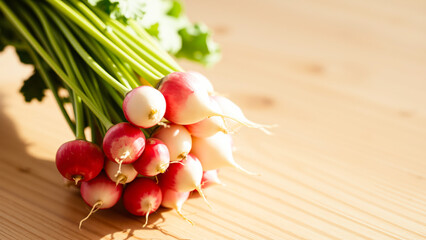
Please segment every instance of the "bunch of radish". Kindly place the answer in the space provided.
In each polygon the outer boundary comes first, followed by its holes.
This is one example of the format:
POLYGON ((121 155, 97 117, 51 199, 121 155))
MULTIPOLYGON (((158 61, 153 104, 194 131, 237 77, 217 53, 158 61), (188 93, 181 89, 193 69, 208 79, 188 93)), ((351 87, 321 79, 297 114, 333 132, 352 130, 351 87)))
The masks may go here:
POLYGON ((144 226, 148 223, 148 216, 156 211, 161 206, 175 209, 178 214, 191 223, 181 212, 182 206, 192 191, 197 191, 208 204, 203 193, 203 188, 221 183, 218 177, 218 169, 225 167, 232 167, 248 173, 236 163, 233 157, 231 132, 235 131, 240 125, 262 127, 247 120, 238 107, 227 98, 215 94, 211 84, 202 74, 191 72, 174 72, 164 77, 157 88, 146 86, 135 88, 126 95, 122 108, 128 122, 118 123, 109 128, 103 139, 102 149, 94 144, 83 140, 76 140, 63 144, 57 152, 56 163, 59 171, 67 179, 81 183, 81 196, 88 205, 92 207, 90 214, 98 209, 105 209, 114 206, 122 195, 124 207, 132 214, 147 217, 144 226))
POLYGON ((243 126, 260 129, 268 134, 267 126, 255 123, 247 119, 239 107, 230 100, 216 93, 210 81, 200 73, 183 70, 140 25, 130 19, 124 22, 109 16, 86 1, 72 0, 51 0, 38 2, 23 0, 16 4, 12 1, 0 1, 1 17, 6 18, 14 27, 23 47, 28 54, 42 82, 50 89, 70 129, 75 133, 76 139, 63 144, 58 150, 56 156, 56 166, 63 177, 79 186, 83 200, 92 208, 80 224, 96 211, 113 207, 121 198, 125 208, 131 214, 145 217, 145 226, 148 222, 148 217, 161 206, 173 209, 188 222, 193 223, 182 214, 182 207, 191 192, 196 191, 208 203, 203 192, 204 188, 221 183, 218 176, 218 168, 229 167, 251 174, 237 164, 233 156, 233 144, 231 135, 243 126))

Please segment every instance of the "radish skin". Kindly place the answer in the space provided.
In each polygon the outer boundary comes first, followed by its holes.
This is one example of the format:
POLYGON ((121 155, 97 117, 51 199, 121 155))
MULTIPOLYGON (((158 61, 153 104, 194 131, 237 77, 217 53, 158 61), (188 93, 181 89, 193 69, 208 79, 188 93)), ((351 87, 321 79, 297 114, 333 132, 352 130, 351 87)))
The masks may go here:
POLYGON ((123 102, 123 111, 126 118, 132 124, 141 128, 149 128, 155 125, 160 122, 164 115, 166 110, 166 102, 164 96, 156 89, 152 87, 148 86, 140 86, 130 91, 126 96, 123 102))
POLYGON ((203 198, 210 208, 211 207, 202 191, 201 187, 201 183, 203 172, 202 166, 199 160, 194 155, 190 154, 180 162, 172 163, 164 174, 159 175, 159 184, 161 188, 170 189, 179 192, 188 192, 193 190, 197 190, 203 198))
POLYGON ((192 75, 195 77, 195 81, 198 81, 199 84, 202 85, 209 95, 215 95, 215 93, 214 88, 212 84, 208 79, 208 78, 201 74, 201 73, 193 71, 187 71, 187 73, 192 75))
POLYGON ((123 122, 115 125, 108 130, 104 138, 103 145, 103 149, 105 154, 109 159, 118 163, 125 164, 131 163, 135 161, 139 158, 143 151, 145 146, 145 137, 142 131, 138 128, 128 123, 123 122))
POLYGON ((212 97, 219 105, 225 118, 226 127, 229 131, 234 132, 238 131, 242 126, 246 126, 251 128, 255 128, 259 129, 267 134, 271 134, 271 132, 265 128, 275 127, 275 125, 268 125, 258 124, 248 120, 242 111, 237 105, 227 98, 223 96, 217 95, 212 97))
POLYGON ((188 199, 190 192, 178 192, 168 188, 161 188, 162 192, 162 199, 161 206, 165 207, 166 208, 174 209, 177 213, 180 216, 186 221, 192 225, 194 225, 193 222, 186 217, 182 214, 182 207, 186 200, 188 199))
POLYGON ((184 125, 192 124, 200 121, 210 116, 214 116, 214 109, 212 109, 210 102, 211 101, 208 93, 204 86, 197 81, 197 77, 192 74, 190 74, 183 72, 174 72, 164 77, 158 88, 165 98, 167 106, 165 117, 168 120, 174 123, 184 125))
POLYGON ((88 181, 96 177, 101 171, 103 167, 104 161, 104 156, 101 150, 97 145, 87 141, 81 140, 75 140, 64 143, 60 146, 56 154, 56 158, 55 160, 56 166, 61 175, 67 179, 75 182, 76 186, 79 181, 88 181))
POLYGON ((220 179, 219 180, 218 171, 216 168, 216 170, 212 170, 204 171, 201 183, 202 189, 203 189, 216 185, 224 185, 220 179))
POLYGON ((80 221, 79 228, 81 228, 83 222, 89 218, 91 214, 100 209, 105 209, 110 208, 116 204, 120 198, 122 193, 123 188, 122 185, 117 185, 112 181, 103 173, 101 173, 95 178, 87 182, 82 182, 80 190, 81 195, 86 204, 92 208, 88 216, 80 221))
POLYGON ((171 124, 166 126, 162 126, 153 133, 152 137, 161 140, 167 147, 169 151, 171 161, 179 161, 185 158, 187 154, 191 151, 192 145, 192 141, 191 136, 187 129, 183 126, 174 124, 171 124))
POLYGON ((167 147, 161 140, 154 138, 150 138, 146 140, 146 144, 145 149, 141 156, 133 164, 134 167, 139 174, 150 177, 158 175, 160 173, 164 173, 168 167, 170 160, 170 156, 169 151, 167 147))
POLYGON ((246 170, 236 163, 233 156, 232 139, 229 135, 220 132, 208 138, 201 138, 193 137, 193 147, 191 153, 198 157, 202 165, 204 171, 212 170, 217 169, 224 167, 232 167, 251 175, 257 175, 246 170))
MULTIPOLYGON (((224 118, 216 116, 212 116, 204 119, 199 122, 185 126, 188 130, 192 136, 201 137, 209 137, 217 133, 217 132, 221 132, 228 133, 227 129, 226 128, 224 118)), ((219 105, 214 101, 212 101, 212 106, 215 110, 217 112, 221 113, 222 111, 219 105)))
POLYGON ((125 184, 131 182, 137 177, 138 173, 135 169, 132 164, 122 164, 121 167, 121 173, 117 174, 120 165, 114 161, 107 159, 105 162, 105 166, 104 168, 106 173, 109 178, 117 184, 125 184))
POLYGON ((146 220, 143 226, 144 228, 147 224, 149 215, 157 210, 160 205, 162 201, 162 193, 160 188, 153 180, 146 178, 139 178, 132 182, 129 183, 123 194, 123 203, 125 208, 132 214, 138 216, 145 216, 146 220))

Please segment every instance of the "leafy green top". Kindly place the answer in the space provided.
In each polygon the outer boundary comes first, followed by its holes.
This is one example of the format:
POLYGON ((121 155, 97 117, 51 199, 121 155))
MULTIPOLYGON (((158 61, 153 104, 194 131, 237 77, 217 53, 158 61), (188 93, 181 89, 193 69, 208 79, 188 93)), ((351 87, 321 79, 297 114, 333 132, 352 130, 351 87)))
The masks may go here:
MULTIPOLYGON (((217 62, 221 58, 220 50, 217 44, 212 40, 210 31, 205 25, 198 23, 191 23, 185 15, 182 3, 178 0, 87 0, 88 3, 100 9, 108 14, 113 18, 118 20, 125 24, 131 19, 135 21, 141 26, 145 28, 149 34, 158 40, 162 48, 175 56, 189 59, 205 65, 211 65, 217 62)), ((14 46, 21 61, 26 64, 33 64, 27 50, 27 46, 13 27, 7 20, 0 10, 0 52, 8 45, 14 46)), ((25 101, 29 102, 34 99, 41 101, 44 96, 44 90, 47 88, 37 71, 24 82, 20 92, 24 95, 25 101)))

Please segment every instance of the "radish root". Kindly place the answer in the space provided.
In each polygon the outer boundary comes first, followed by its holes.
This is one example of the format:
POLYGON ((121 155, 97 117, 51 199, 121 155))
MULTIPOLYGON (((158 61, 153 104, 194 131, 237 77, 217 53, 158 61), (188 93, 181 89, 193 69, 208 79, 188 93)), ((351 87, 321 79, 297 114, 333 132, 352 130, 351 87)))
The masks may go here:
POLYGON ((223 118, 227 118, 232 120, 242 125, 247 127, 252 128, 258 129, 262 131, 266 134, 268 135, 272 135, 272 133, 266 128, 273 128, 279 126, 275 124, 273 125, 268 125, 255 123, 245 118, 241 119, 238 119, 234 117, 218 113, 213 113, 217 116, 219 116, 223 118))
POLYGON ((194 223, 189 219, 183 215, 180 209, 175 209, 179 216, 182 217, 182 218, 193 226, 194 226, 194 223))
POLYGON ((235 162, 232 166, 236 168, 238 170, 249 175, 258 176, 262 175, 259 173, 251 172, 241 167, 241 166, 236 163, 235 162))
POLYGON ((103 201, 101 200, 100 200, 96 202, 93 206, 91 210, 87 216, 80 221, 79 225, 79 229, 81 229, 82 225, 83 222, 87 220, 90 216, 98 210, 99 210, 102 205, 103 205, 103 201))
POLYGON ((197 190, 197 191, 203 199, 207 205, 208 205, 211 210, 215 210, 214 209, 210 204, 206 198, 201 188, 201 185, 198 186, 194 189, 197 190))
POLYGON ((145 217, 145 222, 143 226, 141 227, 145 228, 148 223, 148 218, 152 208, 152 206, 150 202, 149 205, 148 210, 145 217))
POLYGON ((75 185, 79 185, 77 184, 84 178, 80 175, 77 175, 72 178, 74 180, 75 184, 75 185))

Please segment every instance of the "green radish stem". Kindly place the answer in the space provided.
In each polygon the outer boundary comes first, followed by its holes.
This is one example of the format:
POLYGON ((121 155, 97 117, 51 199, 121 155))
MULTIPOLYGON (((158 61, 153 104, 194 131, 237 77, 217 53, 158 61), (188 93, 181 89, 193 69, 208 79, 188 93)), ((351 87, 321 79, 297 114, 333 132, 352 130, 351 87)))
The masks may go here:
POLYGON ((46 69, 43 67, 39 59, 39 58, 34 51, 29 45, 28 47, 28 51, 35 64, 35 67, 40 74, 41 77, 45 83, 52 92, 57 103, 67 123, 72 131, 74 132, 76 131, 76 127, 72 120, 70 118, 67 112, 64 107, 64 103, 63 102, 59 96, 57 90, 54 85, 51 79, 51 78, 48 77, 46 69))
POLYGON ((105 116, 102 112, 99 111, 96 107, 84 93, 79 89, 78 85, 73 82, 65 73, 61 68, 49 55, 46 51, 40 44, 32 35, 19 19, 3 1, 0 1, 0 8, 4 14, 22 35, 34 49, 43 59, 59 76, 73 91, 75 91, 77 95, 81 97, 83 101, 97 117, 102 123, 106 128, 111 128, 112 124, 105 116))
POLYGON ((109 39, 105 36, 92 24, 78 12, 73 9, 65 3, 59 0, 47 0, 50 4, 65 15, 70 19, 74 21, 77 25, 94 38, 101 43, 107 47, 113 52, 124 60, 128 62, 134 68, 136 72, 142 76, 147 80, 153 84, 159 81, 159 77, 151 72, 143 66, 121 49, 109 39))
POLYGON ((161 77, 164 73, 164 69, 163 74, 160 72, 164 67, 158 64, 155 59, 146 59, 146 60, 142 58, 136 53, 127 45, 109 28, 105 24, 102 20, 81 1, 71 0, 71 1, 80 11, 83 14, 102 32, 115 44, 121 49, 125 51, 125 52, 139 63, 150 71, 158 77, 161 77), (151 61, 148 64, 147 60, 151 61), (157 69, 154 67, 158 67, 157 69))
POLYGON ((110 18, 107 14, 92 6, 88 5, 88 7, 92 9, 103 21, 114 29, 122 39, 134 48, 134 50, 141 54, 143 56, 145 56, 151 59, 152 58, 157 61, 159 61, 164 65, 168 67, 172 71, 183 71, 179 66, 168 54, 164 54, 164 51, 157 46, 154 46, 155 42, 150 39, 149 41, 145 41, 138 36, 130 33, 128 28, 118 21, 110 18), (153 49, 159 50, 154 52, 153 49), (145 44, 149 42, 149 45, 145 44))
POLYGON ((126 88, 121 84, 113 77, 98 64, 87 52, 80 44, 74 36, 68 29, 62 21, 50 10, 46 8, 47 12, 55 22, 61 30, 71 44, 85 62, 100 76, 110 85, 124 96, 127 92, 131 90, 130 88, 126 88))
POLYGON ((74 107, 76 123, 76 139, 78 139, 85 140, 84 129, 84 123, 83 106, 81 100, 81 98, 74 93, 76 92, 73 92, 74 107))

